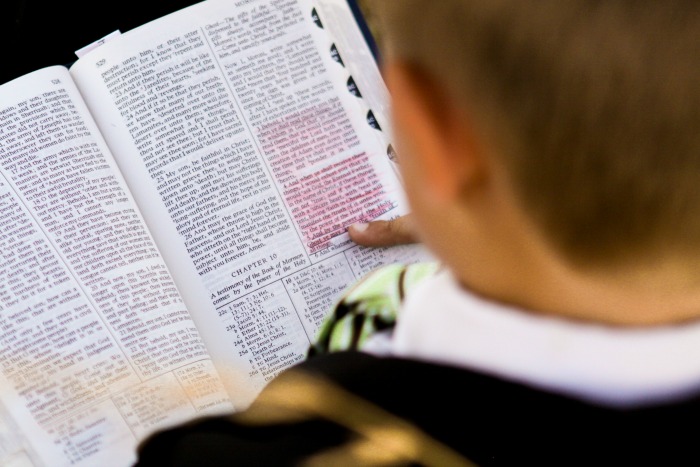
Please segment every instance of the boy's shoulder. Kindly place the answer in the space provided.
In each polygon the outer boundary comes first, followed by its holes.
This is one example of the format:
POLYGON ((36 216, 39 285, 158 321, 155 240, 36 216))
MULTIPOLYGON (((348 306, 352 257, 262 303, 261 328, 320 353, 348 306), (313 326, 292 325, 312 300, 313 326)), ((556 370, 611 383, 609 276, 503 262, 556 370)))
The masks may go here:
POLYGON ((700 392, 682 401, 656 406, 619 409, 600 406, 466 369, 398 358, 380 358, 357 352, 338 352, 310 359, 275 379, 249 409, 233 416, 204 419, 160 434, 147 442, 141 453, 144 466, 151 459, 160 459, 159 465, 169 465, 168 456, 177 455, 180 462, 186 452, 193 460, 242 459, 243 463, 289 465, 320 456, 342 455, 345 460, 361 452, 361 447, 375 447, 369 452, 384 453, 396 464, 433 465, 448 462, 464 465, 474 462, 480 465, 535 463, 539 465, 596 463, 603 464, 697 461, 700 454, 694 448, 694 432, 685 429, 700 417, 700 392))

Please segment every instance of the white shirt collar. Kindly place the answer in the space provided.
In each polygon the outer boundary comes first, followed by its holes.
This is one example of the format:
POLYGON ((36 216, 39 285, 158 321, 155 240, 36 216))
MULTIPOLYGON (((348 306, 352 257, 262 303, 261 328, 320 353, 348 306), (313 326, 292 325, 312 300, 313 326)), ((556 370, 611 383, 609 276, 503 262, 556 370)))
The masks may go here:
POLYGON ((700 322, 680 326, 628 329, 578 323, 536 314, 487 300, 463 289, 449 272, 443 271, 422 283, 409 293, 399 316, 389 350, 393 355, 449 364, 474 369, 552 391, 611 406, 643 405, 678 397, 700 388, 700 322))

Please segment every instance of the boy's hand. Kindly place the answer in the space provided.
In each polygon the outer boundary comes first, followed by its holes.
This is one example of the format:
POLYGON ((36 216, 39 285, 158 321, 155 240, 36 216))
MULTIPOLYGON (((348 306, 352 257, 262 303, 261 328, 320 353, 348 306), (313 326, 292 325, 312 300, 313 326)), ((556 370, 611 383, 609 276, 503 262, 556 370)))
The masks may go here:
POLYGON ((388 221, 375 221, 365 224, 353 224, 347 230, 352 241, 359 245, 370 247, 392 246, 404 244, 415 243, 418 241, 412 227, 410 214, 388 221))

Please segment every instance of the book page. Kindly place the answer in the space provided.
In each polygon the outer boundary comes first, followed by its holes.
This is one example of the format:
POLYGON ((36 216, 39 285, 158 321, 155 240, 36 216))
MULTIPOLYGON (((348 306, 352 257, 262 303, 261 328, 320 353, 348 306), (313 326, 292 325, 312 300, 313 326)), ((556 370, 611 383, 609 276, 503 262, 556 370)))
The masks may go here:
POLYGON ((234 403, 246 405, 277 373, 302 360, 324 317, 340 292, 368 271, 387 262, 410 262, 428 258, 424 250, 416 246, 387 249, 362 249, 351 243, 345 229, 350 223, 401 216, 406 210, 402 189, 387 151, 386 121, 379 122, 364 98, 351 88, 347 68, 334 58, 334 37, 329 35, 315 3, 306 0, 230 1, 206 1, 126 33, 78 60, 71 71, 105 136, 199 328, 221 371, 225 368, 234 403))
POLYGON ((196 327, 100 134, 65 68, 53 67, 34 72, 0 87, 0 389, 0 429, 12 432, 14 447, 0 452, 1 465, 129 465, 133 463, 136 443, 155 430, 203 414, 232 410, 232 405, 196 327))
MULTIPOLYGON (((347 80, 354 85, 354 91, 362 96, 361 102, 366 103, 367 111, 371 109, 382 129, 381 133, 387 150, 393 139, 389 123, 390 113, 390 97, 371 51, 367 45, 364 37, 356 23, 352 12, 348 7, 346 0, 318 0, 316 8, 319 19, 323 18, 323 25, 332 41, 331 47, 333 58, 346 68, 347 80)), ((395 154, 387 153, 391 161, 395 160, 395 154)))

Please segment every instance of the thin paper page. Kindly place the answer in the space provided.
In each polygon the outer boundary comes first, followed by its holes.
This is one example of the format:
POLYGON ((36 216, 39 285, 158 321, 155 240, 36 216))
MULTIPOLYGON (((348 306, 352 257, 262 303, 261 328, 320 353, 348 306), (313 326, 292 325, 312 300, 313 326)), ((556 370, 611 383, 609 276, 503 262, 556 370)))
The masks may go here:
POLYGON ((89 52, 104 44, 113 39, 120 36, 121 32, 117 30, 100 39, 81 48, 75 51, 76 57, 81 58, 89 52))
POLYGON ((302 359, 323 318, 340 291, 370 269, 385 262, 426 258, 418 247, 370 250, 356 248, 343 234, 350 223, 400 215, 406 211, 403 193, 387 155, 382 131, 367 124, 367 104, 347 90, 347 71, 331 57, 332 38, 313 20, 313 2, 288 0, 271 3, 208 1, 135 30, 89 54, 70 70, 89 102, 213 356, 242 380, 230 385, 233 397, 252 397, 277 373, 302 359), (240 392, 243 385, 252 389, 248 395, 240 392))
POLYGON ((347 70, 348 78, 351 77, 359 93, 363 96, 367 109, 371 109, 382 125, 383 130, 382 138, 389 145, 393 139, 389 123, 390 109, 390 100, 388 91, 385 85, 370 49, 365 45, 366 41, 356 23, 346 0, 319 0, 317 7, 318 14, 323 18, 328 33, 332 38, 332 49, 347 70))
POLYGON ((40 70, 0 87, 0 285, 0 400, 33 458, 46 465, 130 465, 136 443, 154 430, 205 413, 228 410, 232 408, 197 330, 107 148, 65 68, 55 67, 40 70))

